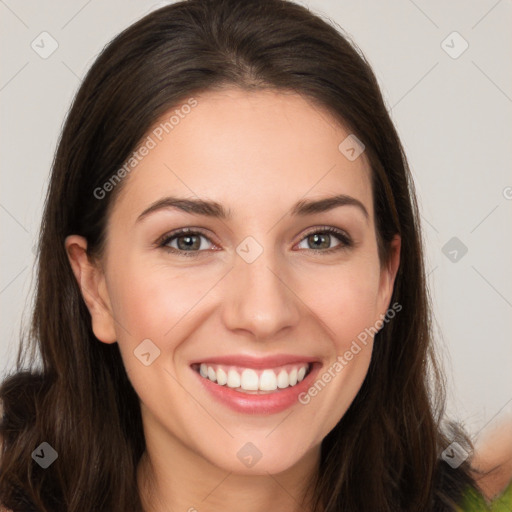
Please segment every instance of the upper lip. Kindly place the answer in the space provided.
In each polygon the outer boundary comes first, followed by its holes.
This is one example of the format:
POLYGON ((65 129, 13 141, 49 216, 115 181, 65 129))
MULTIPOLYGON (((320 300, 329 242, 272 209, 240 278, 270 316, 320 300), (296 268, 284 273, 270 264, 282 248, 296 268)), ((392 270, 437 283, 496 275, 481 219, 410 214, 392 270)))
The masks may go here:
POLYGON ((259 369, 270 368, 276 367, 288 364, 301 363, 310 363, 319 362, 319 359, 311 356, 302 356, 290 354, 276 354, 276 355, 260 357, 245 355, 233 355, 213 357, 197 360, 192 362, 191 365, 203 363, 206 364, 218 364, 236 366, 259 369))

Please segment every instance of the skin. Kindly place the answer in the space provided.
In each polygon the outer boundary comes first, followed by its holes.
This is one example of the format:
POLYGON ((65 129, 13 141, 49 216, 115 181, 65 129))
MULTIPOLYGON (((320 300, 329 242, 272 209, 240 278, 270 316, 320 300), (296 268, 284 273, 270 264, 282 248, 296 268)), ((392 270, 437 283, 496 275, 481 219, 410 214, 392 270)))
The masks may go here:
POLYGON ((503 492, 512 481, 512 413, 509 413, 499 420, 492 423, 480 434, 475 444, 474 451, 474 456, 471 462, 472 466, 475 470, 473 475, 476 480, 480 490, 489 501, 493 500, 503 492))
POLYGON ((288 353, 317 357, 327 369, 364 329, 374 325, 388 309, 399 262, 400 238, 394 238, 390 262, 382 267, 378 259, 369 165, 365 154, 350 162, 337 148, 350 133, 327 112, 299 95, 268 90, 251 92, 228 88, 195 96, 199 104, 124 178, 123 187, 107 223, 108 242, 100 261, 90 261, 86 254, 87 240, 74 234, 64 241, 69 259, 91 315, 94 333, 100 342, 119 344, 125 368, 140 399, 147 450, 138 469, 138 483, 146 510, 292 511, 310 510, 308 488, 318 471, 321 442, 342 417, 359 390, 369 367, 373 339, 307 405, 297 404, 281 413, 266 415, 241 415, 222 405, 205 392, 188 364, 195 359, 232 354, 268 355, 288 353), (225 221, 171 209, 160 210, 137 222, 137 217, 153 202, 167 195, 215 200, 231 210, 232 218, 225 221), (157 238, 182 226, 206 229, 198 258, 182 256, 154 246, 157 238), (368 220, 356 206, 345 206, 303 217, 292 217, 289 210, 298 200, 321 198, 343 193, 358 199, 368 211, 368 220), (308 235, 330 225, 348 233, 355 245, 329 254, 320 252, 343 243, 328 234, 317 252, 308 235), (249 235, 258 241, 264 252, 250 265, 236 253, 237 246, 249 235), (144 366, 132 352, 147 337, 162 351, 150 366, 144 366), (249 441, 263 454, 258 463, 248 469, 236 454, 249 441))

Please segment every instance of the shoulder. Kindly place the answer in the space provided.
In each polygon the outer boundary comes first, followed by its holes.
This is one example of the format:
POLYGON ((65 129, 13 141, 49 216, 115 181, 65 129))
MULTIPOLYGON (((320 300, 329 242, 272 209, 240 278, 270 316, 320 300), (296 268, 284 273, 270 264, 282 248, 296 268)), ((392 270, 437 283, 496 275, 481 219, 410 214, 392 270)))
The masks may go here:
POLYGON ((473 477, 483 495, 490 501, 498 497, 507 490, 512 482, 512 415, 493 426, 493 428, 485 431, 483 435, 476 440, 474 454, 471 464, 473 471, 473 477))

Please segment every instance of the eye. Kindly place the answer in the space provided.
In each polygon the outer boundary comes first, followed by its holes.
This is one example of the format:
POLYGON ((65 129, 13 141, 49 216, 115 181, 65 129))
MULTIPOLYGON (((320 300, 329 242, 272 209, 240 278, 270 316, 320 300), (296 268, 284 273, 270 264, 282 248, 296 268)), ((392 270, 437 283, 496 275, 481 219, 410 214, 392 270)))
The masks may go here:
POLYGON ((165 235, 157 242, 157 246, 165 249, 170 252, 177 253, 184 256, 197 256, 199 252, 203 252, 207 249, 201 240, 206 240, 211 243, 210 239, 200 231, 187 228, 183 228, 170 234, 165 235))
POLYGON ((309 232, 300 243, 305 243, 311 246, 306 248, 317 252, 330 253, 351 247, 353 245, 352 241, 348 235, 342 231, 336 228, 326 226, 326 227, 309 232), (333 238, 337 239, 339 243, 333 247, 331 245, 333 238))
MULTIPOLYGON (((208 243, 214 245, 210 238, 204 234, 200 230, 189 228, 183 228, 176 231, 166 234, 159 239, 155 245, 168 251, 169 252, 188 257, 196 257, 208 250, 208 243), (204 239, 208 242, 206 244, 202 243, 204 239)), ((352 247, 353 243, 350 237, 344 232, 336 228, 326 226, 309 232, 301 241, 300 243, 310 244, 311 247, 304 248, 319 253, 330 253, 352 247), (333 247, 331 245, 333 238, 338 240, 338 244, 333 247)))

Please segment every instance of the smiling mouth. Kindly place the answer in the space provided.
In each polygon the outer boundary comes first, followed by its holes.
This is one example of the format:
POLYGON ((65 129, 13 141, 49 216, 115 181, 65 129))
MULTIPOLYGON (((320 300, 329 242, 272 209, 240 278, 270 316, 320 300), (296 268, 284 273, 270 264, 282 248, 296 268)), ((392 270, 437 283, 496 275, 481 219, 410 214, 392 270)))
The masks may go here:
POLYGON ((254 394, 264 394, 282 391, 282 390, 293 387, 300 383, 311 371, 313 363, 298 363, 288 364, 273 368, 262 369, 246 368, 237 366, 217 364, 196 363, 190 366, 203 378, 208 380, 220 386, 224 386, 243 393, 254 394))

